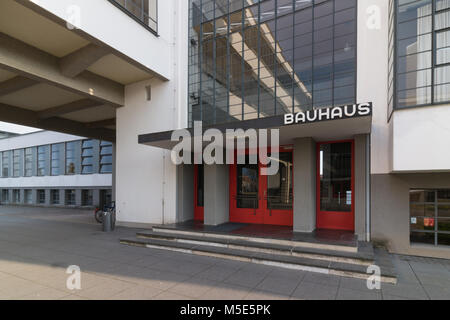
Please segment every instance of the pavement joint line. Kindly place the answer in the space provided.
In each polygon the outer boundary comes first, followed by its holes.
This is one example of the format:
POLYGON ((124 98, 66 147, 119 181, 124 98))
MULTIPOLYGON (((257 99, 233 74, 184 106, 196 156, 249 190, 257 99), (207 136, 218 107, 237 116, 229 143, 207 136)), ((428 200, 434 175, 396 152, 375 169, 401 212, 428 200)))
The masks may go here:
POLYGON ((431 301, 431 298, 427 291, 424 287, 420 279, 417 275, 414 269, 411 265, 410 261, 408 261, 408 264, 411 269, 411 270, 418 281, 420 285, 420 286, 425 293, 429 301, 430 299, 431 301))

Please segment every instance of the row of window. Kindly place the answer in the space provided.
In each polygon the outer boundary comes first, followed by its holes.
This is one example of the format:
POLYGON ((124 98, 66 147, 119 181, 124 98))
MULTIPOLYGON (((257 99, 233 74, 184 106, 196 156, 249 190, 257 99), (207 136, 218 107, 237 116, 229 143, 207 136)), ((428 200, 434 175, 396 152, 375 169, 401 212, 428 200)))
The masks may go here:
MULTIPOLYGON (((81 174, 94 174, 94 140, 83 140, 81 143, 81 151, 76 152, 80 145, 78 141, 56 144, 40 146, 36 147, 36 176, 45 176, 48 161, 50 165, 50 175, 55 176, 64 174, 68 175, 72 175, 76 174, 76 169, 77 155, 81 154, 81 174), (65 164, 65 168, 61 168, 61 159, 65 164)), ((12 172, 12 177, 20 177, 22 165, 24 169, 23 176, 30 177, 33 175, 33 148, 25 148, 2 152, 1 161, 2 173, 2 177, 10 177, 12 172), (10 152, 12 152, 12 168, 10 164, 10 152)), ((99 173, 112 173, 113 161, 113 143, 101 141, 99 147, 99 173)))
MULTIPOLYGON (((9 189, 2 189, 1 196, 1 201, 4 205, 8 203, 15 204, 42 205, 47 204, 47 195, 46 190, 34 190, 28 189, 24 190, 22 200, 22 194, 20 189, 13 189, 11 193, 9 189), (36 198, 33 197, 34 191, 36 198)), ((72 206, 76 205, 76 190, 72 189, 63 190, 64 194, 64 199, 61 199, 61 193, 59 189, 49 190, 49 199, 48 203, 51 205, 63 205, 72 206)), ((94 206, 94 190, 86 189, 81 191, 81 206, 94 206)), ((111 190, 100 190, 100 200, 103 204, 111 202, 111 190)))
POLYGON ((117 6, 121 8, 131 16, 144 25, 150 29, 153 33, 157 34, 158 30, 158 0, 108 0, 117 6))
POLYGON ((410 190, 410 235, 411 243, 416 243, 436 245, 450 245, 450 190, 410 190))
POLYGON ((444 103, 450 101, 450 0, 399 0, 391 3, 391 11, 395 9, 395 16, 390 15, 390 24, 395 26, 395 39, 393 33, 394 28, 390 27, 390 48, 389 79, 390 83, 389 92, 389 103, 390 113, 394 108, 401 108, 444 103), (393 61, 392 56, 395 56, 395 65, 393 61), (395 82, 393 81, 395 73, 395 82))

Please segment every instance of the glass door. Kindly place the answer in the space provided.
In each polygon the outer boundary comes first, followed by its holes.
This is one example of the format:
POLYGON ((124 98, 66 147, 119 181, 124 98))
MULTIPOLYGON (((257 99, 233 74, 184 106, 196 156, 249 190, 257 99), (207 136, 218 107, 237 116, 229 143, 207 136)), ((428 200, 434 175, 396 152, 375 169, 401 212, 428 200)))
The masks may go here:
MULTIPOLYGON (((274 225, 293 226, 293 155, 292 150, 285 149, 281 149, 279 156, 279 169, 278 173, 272 176, 264 176, 260 174, 263 166, 259 162, 256 164, 234 165, 230 166, 230 222, 274 225)), ((248 164, 248 155, 246 161, 248 164)))
POLYGON ((246 164, 230 165, 230 221, 244 223, 263 224, 263 215, 261 209, 263 207, 261 191, 263 188, 262 180, 260 176, 260 171, 259 164, 249 164, 249 157, 247 154, 246 159, 246 164))
POLYGON ((354 141, 342 141, 340 142, 335 142, 319 143, 317 147, 317 229, 329 229, 354 231, 354 141))
POLYGON ((265 181, 264 192, 265 207, 264 216, 264 224, 292 226, 293 224, 293 153, 291 150, 281 149, 279 155, 279 172, 275 175, 263 177, 265 181))
POLYGON ((204 221, 204 165, 202 164, 200 165, 195 165, 194 168, 194 220, 199 221, 204 221))

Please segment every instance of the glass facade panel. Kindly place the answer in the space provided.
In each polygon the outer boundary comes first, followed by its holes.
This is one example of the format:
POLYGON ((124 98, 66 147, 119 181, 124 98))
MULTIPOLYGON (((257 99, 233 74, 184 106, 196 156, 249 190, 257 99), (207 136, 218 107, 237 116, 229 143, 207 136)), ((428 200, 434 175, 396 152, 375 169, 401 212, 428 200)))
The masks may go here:
POLYGON ((450 233, 450 190, 446 189, 439 190, 410 190, 410 235, 411 243, 423 243, 435 245, 449 245, 450 233))
MULTIPOLYGON (((390 36, 390 56, 395 50, 396 64, 395 100, 393 98, 395 90, 389 89, 389 109, 391 113, 393 106, 392 99, 397 108, 411 107, 446 102, 450 101, 450 81, 449 77, 450 49, 450 14, 448 1, 426 0, 400 0, 391 2, 391 6, 396 6, 394 15, 391 21, 395 20, 396 28, 396 48, 392 46, 393 41, 390 36)), ((391 82, 393 70, 390 57, 389 72, 391 82)))
POLYGON ((26 204, 33 204, 33 197, 32 190, 24 190, 24 199, 26 204))
POLYGON ((153 32, 158 33, 158 0, 108 0, 115 4, 124 10, 128 13, 133 17, 142 23, 150 28, 153 32))
POLYGON ((93 204, 93 190, 82 190, 82 205, 85 206, 92 206, 93 204))
POLYGON ((82 142, 82 153, 81 157, 82 163, 82 174, 92 174, 93 172, 93 140, 86 140, 82 142))
POLYGON ((31 177, 33 174, 33 155, 32 153, 33 149, 31 148, 26 148, 25 151, 25 176, 27 177, 31 177))
POLYGON ((46 146, 39 146, 37 149, 37 175, 40 176, 45 176, 46 174, 46 146))
POLYGON ((268 176, 267 187, 267 201, 268 209, 275 210, 293 210, 293 156, 292 152, 280 152, 279 155, 279 170, 276 175, 268 176))
POLYGON ((10 165, 9 155, 9 151, 4 151, 6 152, 2 152, 2 177, 6 178, 9 177, 9 173, 10 173, 9 169, 10 165))
POLYGON ((69 175, 74 175, 76 170, 75 163, 76 156, 75 155, 76 147, 76 143, 74 142, 69 142, 65 144, 66 162, 66 174, 69 175))
POLYGON ((319 158, 320 171, 320 210, 324 212, 352 212, 352 143, 335 143, 333 144, 321 144, 319 158))
POLYGON ((14 150, 13 153, 13 177, 20 177, 21 161, 21 151, 19 150, 14 150))
POLYGON ((51 199, 50 200, 52 205, 59 205, 60 203, 60 191, 58 190, 52 190, 50 191, 50 195, 51 199))
POLYGON ((46 200, 46 197, 45 190, 37 190, 37 203, 40 204, 45 204, 46 200))
POLYGON ((317 108, 355 103, 356 51, 356 0, 337 1, 333 0, 317 1, 276 0, 256 1, 239 0, 233 1, 208 0, 190 0, 189 86, 189 125, 193 126, 193 121, 202 121, 206 125, 235 121, 257 119, 317 108))
POLYGON ((68 205, 75 205, 76 203, 76 194, 75 190, 65 190, 65 204, 68 205))
POLYGON ((103 141, 100 144, 100 173, 112 173, 113 167, 113 147, 112 143, 103 141))
POLYGON ((52 176, 56 176, 61 174, 60 169, 60 164, 61 154, 60 156, 61 145, 57 144, 51 146, 51 174, 52 176))

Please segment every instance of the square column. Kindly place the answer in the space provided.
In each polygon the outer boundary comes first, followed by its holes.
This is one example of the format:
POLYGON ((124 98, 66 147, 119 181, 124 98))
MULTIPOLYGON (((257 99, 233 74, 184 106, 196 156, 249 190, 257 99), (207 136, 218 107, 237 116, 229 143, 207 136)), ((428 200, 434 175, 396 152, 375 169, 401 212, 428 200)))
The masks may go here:
POLYGON ((301 138, 295 140, 294 145, 294 214, 294 232, 313 232, 316 228, 316 145, 315 141, 311 138, 301 138))
POLYGON ((183 222, 195 219, 194 218, 194 165, 188 165, 185 164, 177 166, 177 222, 183 222))
POLYGON ((204 224, 214 226, 229 222, 229 165, 204 165, 204 186, 205 190, 204 201, 204 224))
POLYGON ((370 199, 366 199, 367 173, 368 167, 367 169, 366 146, 366 135, 356 135, 355 138, 355 183, 354 187, 355 191, 355 233, 358 237, 359 240, 364 240, 366 236, 366 202, 370 199))

